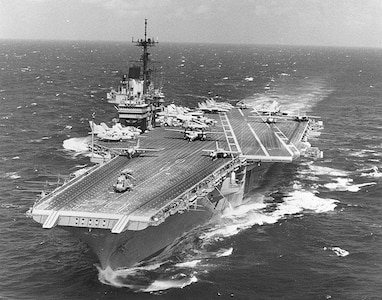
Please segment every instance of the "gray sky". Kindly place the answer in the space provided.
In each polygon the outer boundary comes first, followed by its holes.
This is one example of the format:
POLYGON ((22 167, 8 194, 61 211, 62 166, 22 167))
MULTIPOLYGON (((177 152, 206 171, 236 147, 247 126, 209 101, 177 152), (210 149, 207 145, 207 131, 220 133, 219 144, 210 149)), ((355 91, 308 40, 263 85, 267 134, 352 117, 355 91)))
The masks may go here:
POLYGON ((195 42, 269 44, 375 47, 382 47, 382 0, 0 0, 0 38, 33 39, 105 40, 128 41, 133 37, 139 38, 143 35, 144 18, 148 19, 149 37, 159 37, 159 41, 172 42, 195 42))

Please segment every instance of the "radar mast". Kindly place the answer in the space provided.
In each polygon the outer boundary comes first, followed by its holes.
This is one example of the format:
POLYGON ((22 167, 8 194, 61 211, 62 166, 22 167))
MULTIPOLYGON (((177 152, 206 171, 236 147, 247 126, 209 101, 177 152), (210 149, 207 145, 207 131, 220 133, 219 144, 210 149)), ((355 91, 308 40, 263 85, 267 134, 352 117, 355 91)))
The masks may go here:
POLYGON ((147 91, 147 89, 150 85, 151 81, 151 69, 148 68, 150 57, 149 59, 150 53, 148 52, 148 48, 151 47, 155 46, 158 42, 157 40, 155 43, 154 38, 147 38, 147 19, 145 19, 145 24, 144 39, 140 39, 136 40, 132 39, 132 41, 136 46, 141 47, 142 47, 143 53, 141 57, 141 60, 143 64, 143 70, 142 72, 144 84, 143 85, 143 94, 145 95, 147 91))

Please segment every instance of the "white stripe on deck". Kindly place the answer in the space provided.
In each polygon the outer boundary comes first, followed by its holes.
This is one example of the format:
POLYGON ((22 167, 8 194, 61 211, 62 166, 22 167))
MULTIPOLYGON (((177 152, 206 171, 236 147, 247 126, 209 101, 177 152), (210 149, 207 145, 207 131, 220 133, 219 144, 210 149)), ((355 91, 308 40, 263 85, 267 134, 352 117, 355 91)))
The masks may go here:
MULTIPOLYGON (((261 148, 266 156, 270 156, 269 152, 267 150, 257 135, 254 130, 248 122, 246 122, 253 135, 259 144, 261 148)), ((263 120, 262 116, 259 113, 254 107, 253 110, 262 120, 263 120)), ((243 115, 241 116, 245 117, 241 109, 239 109, 239 112, 243 115)), ((269 127, 269 124, 265 124, 268 125, 269 127)))
POLYGON ((290 154, 293 157, 295 153, 293 152, 291 148, 293 147, 296 151, 296 154, 300 155, 300 152, 294 144, 292 143, 288 146, 285 141, 285 140, 288 141, 288 139, 282 131, 275 125, 273 125, 275 129, 277 129, 278 132, 274 132, 276 136, 279 140, 281 143, 290 154), (282 137, 279 136, 282 135, 282 137))
POLYGON ((258 142, 261 148, 266 156, 270 156, 267 150, 260 140, 258 136, 257 135, 254 130, 248 122, 247 124, 253 135, 258 142))

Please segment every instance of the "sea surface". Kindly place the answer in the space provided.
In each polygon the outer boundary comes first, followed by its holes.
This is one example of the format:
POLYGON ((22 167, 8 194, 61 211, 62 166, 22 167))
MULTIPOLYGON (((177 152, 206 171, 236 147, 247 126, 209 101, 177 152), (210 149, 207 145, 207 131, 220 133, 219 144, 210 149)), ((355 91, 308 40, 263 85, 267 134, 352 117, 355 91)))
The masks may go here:
POLYGON ((248 196, 246 204, 225 214, 220 224, 209 224, 190 233, 176 242, 170 250, 145 267, 114 272, 101 271, 97 267, 97 259, 86 246, 68 233, 58 228, 46 230, 25 215, 43 190, 50 191, 64 182, 69 175, 92 166, 85 150, 89 131, 88 122, 94 112, 96 122, 109 122, 115 115, 115 108, 104 99, 111 87, 117 87, 121 76, 140 55, 140 49, 128 43, 98 42, 20 41, 0 40, 0 299, 227 299, 382 299, 382 49, 333 48, 238 45, 160 44, 151 50, 158 83, 162 85, 168 103, 193 107, 209 97, 234 103, 240 100, 256 105, 265 105, 277 101, 283 110, 323 117, 325 128, 321 136, 309 141, 324 151, 324 158, 314 161, 305 159, 289 164, 275 164, 269 170, 260 187, 248 196))

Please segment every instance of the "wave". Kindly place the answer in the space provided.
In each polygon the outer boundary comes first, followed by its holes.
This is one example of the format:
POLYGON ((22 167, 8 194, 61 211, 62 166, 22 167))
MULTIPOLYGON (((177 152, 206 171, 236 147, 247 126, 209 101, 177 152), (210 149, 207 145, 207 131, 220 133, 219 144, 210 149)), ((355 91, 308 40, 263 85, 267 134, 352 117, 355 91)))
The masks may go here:
POLYGON ((331 167, 314 165, 315 164, 311 163, 307 165, 309 166, 309 168, 308 172, 312 172, 316 175, 321 176, 325 175, 326 176, 330 176, 345 177, 349 175, 351 173, 350 172, 343 170, 332 168, 331 167))
POLYGON ((324 247, 325 252, 327 250, 332 250, 337 256, 342 257, 348 256, 350 253, 346 250, 342 249, 339 247, 324 247))
POLYGON ((312 163, 304 164, 305 169, 299 170, 298 178, 306 180, 311 184, 323 187, 331 191, 339 191, 356 192, 360 191, 362 187, 376 185, 376 182, 372 182, 354 183, 354 179, 350 177, 361 177, 378 178, 382 176, 377 166, 373 166, 369 168, 362 169, 352 172, 333 168, 324 166, 317 166, 312 163))
POLYGON ((367 158, 371 156, 372 157, 377 157, 382 156, 382 153, 378 151, 374 150, 366 149, 356 150, 350 149, 346 149, 348 153, 346 154, 349 156, 361 158, 367 158))
POLYGON ((378 167, 377 166, 373 166, 369 168, 366 168, 358 170, 356 171, 363 172, 359 175, 362 177, 377 178, 382 177, 382 173, 380 172, 378 167))
POLYGON ((0 178, 5 178, 14 180, 17 179, 21 178, 21 174, 20 176, 17 172, 6 172, 8 173, 0 174, 1 177, 0 178))
POLYGON ((373 182, 357 184, 353 184, 353 179, 349 178, 336 178, 334 182, 324 184, 324 188, 325 187, 331 191, 340 191, 359 192, 362 187, 374 185, 377 183, 373 182))
POLYGON ((69 139, 63 141, 63 148, 71 152, 74 152, 73 156, 75 157, 79 155, 82 155, 89 156, 90 154, 88 147, 88 145, 91 140, 91 136, 86 137, 69 138, 69 139))

